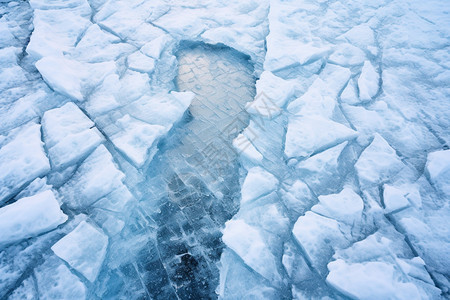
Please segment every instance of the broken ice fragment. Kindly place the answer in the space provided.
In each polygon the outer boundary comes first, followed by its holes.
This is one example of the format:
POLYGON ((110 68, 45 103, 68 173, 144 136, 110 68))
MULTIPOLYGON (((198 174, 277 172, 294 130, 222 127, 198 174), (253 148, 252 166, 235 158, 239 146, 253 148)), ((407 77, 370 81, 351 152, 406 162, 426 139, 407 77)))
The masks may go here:
POLYGON ((376 70, 370 62, 371 61, 365 61, 362 69, 361 74, 358 80, 359 96, 362 101, 369 101, 378 93, 380 80, 378 72, 376 70))
POLYGON ((104 139, 99 131, 94 126, 94 124, 74 103, 70 102, 61 107, 47 111, 42 118, 42 122, 44 137, 52 165, 56 168, 64 167, 74 163, 81 159, 100 144, 104 139))
POLYGON ((108 237, 103 232, 84 221, 82 221, 74 230, 61 239, 55 244, 51 248, 55 254, 67 262, 72 267, 85 276, 89 281, 94 282, 97 277, 104 260, 108 243, 108 237))
POLYGON ((0 209, 0 245, 19 241, 31 237, 35 236, 53 229, 67 220, 67 216, 62 212, 53 192, 49 189, 33 196, 22 198, 15 202, 0 209))
POLYGON ((289 121, 286 137, 285 152, 288 158, 297 157, 306 157, 314 153, 336 145, 344 141, 352 139, 357 136, 357 132, 339 123, 318 116, 308 117, 291 117, 289 121))
POLYGON ((242 196, 242 204, 246 203, 250 201, 258 198, 276 189, 278 184, 278 181, 275 176, 260 167, 255 167, 250 169, 244 182, 242 188, 241 192, 242 196))
POLYGON ((428 154, 428 157, 426 165, 426 169, 429 175, 431 181, 437 189, 441 191, 445 196, 450 197, 450 150, 445 150, 443 151, 438 151, 428 154))
POLYGON ((319 202, 317 205, 313 206, 311 210, 321 215, 332 218, 347 224, 351 226, 360 221, 362 216, 362 212, 364 207, 363 201, 359 195, 354 192, 351 188, 345 187, 340 193, 336 194, 325 195, 319 196, 319 202))
POLYGON ((133 118, 127 115, 118 120, 116 125, 122 130, 111 137, 111 140, 117 148, 127 156, 137 167, 141 167, 147 160, 151 160, 156 152, 156 144, 160 137, 166 132, 166 127, 159 125, 152 125, 133 118))
POLYGON ((16 192, 25 184, 33 180, 37 177, 44 175, 50 170, 50 165, 43 148, 43 144, 41 140, 41 134, 40 125, 31 123, 13 131, 5 138, 8 142, 1 147, 0 152, 0 163, 2 167, 0 174, 0 204, 9 197, 16 192))
POLYGON ((404 164, 397 155, 395 151, 377 132, 372 142, 363 152, 356 163, 355 168, 357 172, 361 186, 366 186, 375 185, 386 181, 390 179, 404 168, 404 164))

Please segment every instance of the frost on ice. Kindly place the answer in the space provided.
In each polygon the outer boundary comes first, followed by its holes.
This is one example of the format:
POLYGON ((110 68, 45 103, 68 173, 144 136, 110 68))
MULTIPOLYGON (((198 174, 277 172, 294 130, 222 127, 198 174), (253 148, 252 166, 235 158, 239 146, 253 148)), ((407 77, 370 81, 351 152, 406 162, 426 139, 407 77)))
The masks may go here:
POLYGON ((0 1, 0 299, 388 299, 447 299, 450 294, 450 180, 449 38, 450 34, 449 6, 442 0, 428 2, 393 0, 362 1, 196 1, 98 0, 0 1))

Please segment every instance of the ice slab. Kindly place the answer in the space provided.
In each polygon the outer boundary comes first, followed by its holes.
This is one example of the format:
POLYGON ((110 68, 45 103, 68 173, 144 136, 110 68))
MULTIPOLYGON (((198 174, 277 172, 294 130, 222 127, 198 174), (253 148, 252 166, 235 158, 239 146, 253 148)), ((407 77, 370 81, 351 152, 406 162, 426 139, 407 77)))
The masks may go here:
POLYGON ((111 140, 118 149, 122 152, 138 167, 142 167, 145 162, 152 159, 157 149, 156 145, 158 141, 167 131, 165 127, 160 125, 151 125, 133 118, 128 115, 126 115, 118 120, 116 125, 120 128, 121 131, 111 136, 111 140))
POLYGON ((41 299, 60 299, 64 300, 79 299, 86 299, 87 295, 87 290, 85 286, 76 275, 73 274, 66 265, 61 262, 57 257, 49 256, 43 264, 39 266, 33 271, 36 278, 36 283, 40 300, 41 299))
POLYGON ((0 208, 0 244, 4 245, 22 240, 27 238, 32 237, 56 228, 59 225, 65 222, 68 218, 61 210, 58 202, 55 197, 54 192, 50 190, 46 190, 33 196, 22 198, 11 204, 0 208))
POLYGON ((339 194, 322 195, 318 197, 320 202, 311 208, 312 211, 321 215, 340 221, 349 225, 353 226, 361 221, 364 205, 363 201, 359 195, 354 192, 351 188, 346 187, 339 194))
POLYGON ((429 175, 431 181, 437 189, 443 193, 446 197, 450 197, 450 150, 446 150, 442 151, 438 151, 434 152, 428 154, 428 159, 426 164, 426 168, 429 175))
POLYGON ((278 272, 276 261, 276 257, 273 255, 265 241, 261 232, 256 228, 249 225, 241 220, 232 220, 227 222, 224 230, 222 239, 226 245, 242 258, 242 259, 247 265, 270 281, 277 285, 280 285, 282 279, 280 274, 278 272))
POLYGON ((115 190, 123 187, 122 179, 124 178, 124 174, 118 170, 114 163, 111 155, 103 145, 100 145, 80 166, 70 180, 60 188, 60 192, 63 197, 63 202, 72 208, 84 208, 89 206, 101 198, 115 190))
POLYGON ((62 57, 64 51, 68 52, 76 43, 78 38, 87 28, 90 24, 88 19, 80 15, 75 11, 60 9, 51 10, 37 9, 34 12, 34 20, 33 18, 34 29, 33 34, 27 47, 27 51, 33 59, 38 60, 44 57, 54 56, 57 57, 62 57))
POLYGON ((360 49, 350 44, 341 44, 336 47, 335 51, 331 54, 329 58, 329 62, 344 66, 362 65, 365 61, 366 57, 365 53, 360 49))
POLYGON ((42 118, 42 124, 45 142, 49 153, 51 163, 54 168, 61 168, 77 162, 98 146, 104 139, 99 131, 94 126, 94 124, 74 103, 70 102, 59 108, 47 111, 42 118))
POLYGON ((69 264, 73 268, 85 276, 89 281, 94 282, 99 273, 105 257, 108 244, 108 237, 98 229, 83 220, 75 229, 64 237, 51 247, 54 253, 69 264))
POLYGON ((388 213, 395 212, 403 209, 409 206, 410 206, 410 204, 408 200, 405 196, 405 191, 396 187, 388 185, 384 185, 383 200, 384 198, 385 212, 388 213))
POLYGON ((307 256, 313 267, 315 267, 322 274, 327 274, 326 266, 331 257, 334 253, 334 249, 339 248, 343 248, 349 245, 349 242, 340 229, 339 222, 333 219, 321 216, 309 210, 305 215, 300 217, 295 224, 292 231, 294 236, 304 249, 307 256))
POLYGON ((347 141, 312 156, 305 160, 299 162, 295 168, 297 169, 311 189, 317 193, 335 192, 340 185, 343 178, 340 168, 342 165, 340 158, 348 143, 347 141))
POLYGON ((400 273, 396 271, 392 265, 382 262, 372 262, 348 264, 341 260, 336 260, 328 265, 330 273, 327 277, 328 282, 346 295, 350 297, 361 299, 377 299, 382 298, 409 299, 421 299, 422 296, 416 286, 409 282, 404 282, 400 273))
POLYGON ((274 75, 268 71, 264 71, 261 75, 259 80, 256 83, 257 94, 254 101, 247 104, 245 109, 252 114, 258 114, 270 119, 279 115, 288 100, 294 95, 295 89, 295 85, 291 82, 282 79, 274 75))
POLYGON ((184 113, 192 102, 194 95, 192 92, 172 92, 169 94, 159 94, 149 97, 145 96, 134 102, 124 109, 133 117, 151 124, 166 126, 168 131, 174 123, 180 120, 184 113))
POLYGON ((286 135, 285 153, 288 158, 297 157, 307 157, 314 153, 336 145, 344 141, 353 139, 357 136, 357 132, 341 124, 322 117, 315 116, 309 117, 294 117, 290 118, 286 135))
POLYGON ((293 101, 288 105, 288 111, 296 115, 301 116, 306 116, 306 117, 315 115, 322 116, 325 118, 330 118, 332 115, 336 105, 336 101, 329 83, 324 82, 321 78, 317 78, 304 94, 300 97, 293 101))
POLYGON ((9 133, 3 142, 0 142, 1 147, 0 152, 0 161, 1 165, 0 170, 0 203, 6 200, 21 188, 25 184, 32 181, 37 177, 45 175, 50 169, 49 161, 44 151, 41 139, 41 129, 40 125, 34 123, 30 123, 9 133))
POLYGON ((365 60, 361 73, 358 79, 359 96, 362 101, 369 101, 378 93, 379 87, 380 78, 378 73, 371 63, 372 62, 365 60))
POLYGON ((241 194, 242 196, 241 205, 242 205, 252 200, 258 199, 258 198, 275 190, 279 183, 275 176, 260 167, 254 167, 248 171, 247 177, 246 177, 242 186, 241 194))
POLYGON ((359 158, 355 165, 355 168, 357 172, 361 186, 371 186, 379 184, 390 179, 403 169, 405 166, 397 155, 395 151, 379 134, 375 134, 373 141, 364 151, 359 158))

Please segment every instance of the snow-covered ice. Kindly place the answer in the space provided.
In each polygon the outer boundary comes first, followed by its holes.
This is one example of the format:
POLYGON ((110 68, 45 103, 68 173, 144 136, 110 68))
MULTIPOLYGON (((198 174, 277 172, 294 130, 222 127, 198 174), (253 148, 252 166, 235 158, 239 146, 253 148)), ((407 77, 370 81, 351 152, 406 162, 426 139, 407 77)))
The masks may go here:
POLYGON ((0 299, 344 299, 448 299, 450 294, 450 180, 450 115, 449 68, 450 8, 446 0, 418 1, 393 0, 359 1, 298 1, 270 0, 252 1, 110 0, 0 1, 0 299))
POLYGON ((83 221, 71 232, 60 240, 54 245, 51 248, 56 255, 67 262, 70 266, 78 271, 86 277, 89 281, 93 282, 97 277, 104 260, 108 243, 108 239, 106 235, 91 225, 83 221))
POLYGON ((11 204, 0 208, 0 244, 4 245, 38 235, 42 233, 53 229, 66 221, 68 217, 61 211, 59 204, 55 197, 54 192, 47 190, 32 196, 22 198, 11 204))

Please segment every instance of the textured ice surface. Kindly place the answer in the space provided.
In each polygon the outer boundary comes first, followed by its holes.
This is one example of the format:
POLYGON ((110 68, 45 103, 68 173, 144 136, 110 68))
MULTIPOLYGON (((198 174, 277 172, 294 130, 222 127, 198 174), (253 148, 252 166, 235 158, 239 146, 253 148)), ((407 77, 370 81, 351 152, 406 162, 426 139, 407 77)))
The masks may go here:
POLYGON ((0 299, 348 299, 440 299, 449 297, 450 280, 449 131, 449 7, 445 0, 419 1, 389 0, 363 1, 264 1, 75 0, 0 1, 0 299))

